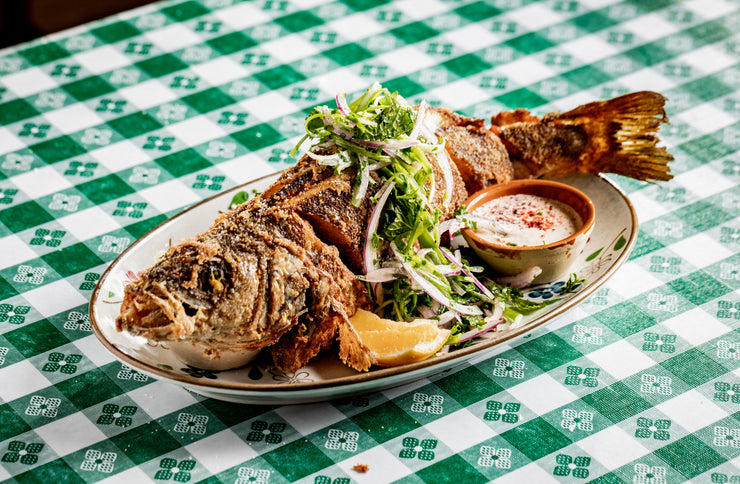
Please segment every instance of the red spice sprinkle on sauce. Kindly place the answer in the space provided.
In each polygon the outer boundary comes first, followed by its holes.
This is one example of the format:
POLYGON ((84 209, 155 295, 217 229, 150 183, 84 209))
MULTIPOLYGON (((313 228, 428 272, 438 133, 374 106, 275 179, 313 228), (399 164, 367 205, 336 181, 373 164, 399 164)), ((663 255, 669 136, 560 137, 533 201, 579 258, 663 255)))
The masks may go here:
POLYGON ((517 194, 498 198, 484 204, 474 210, 473 214, 492 220, 495 226, 493 230, 489 228, 479 228, 477 232, 480 236, 494 243, 505 245, 528 246, 540 245, 554 242, 566 238, 576 232, 582 225, 582 221, 573 208, 556 200, 533 195, 517 194))

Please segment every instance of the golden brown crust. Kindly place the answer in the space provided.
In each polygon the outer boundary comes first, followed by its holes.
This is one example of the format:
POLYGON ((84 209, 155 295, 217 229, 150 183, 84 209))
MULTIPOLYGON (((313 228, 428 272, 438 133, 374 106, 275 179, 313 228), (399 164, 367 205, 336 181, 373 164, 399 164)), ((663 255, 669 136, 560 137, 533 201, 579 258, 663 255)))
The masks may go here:
POLYGON ((284 171, 276 181, 261 194, 260 198, 268 204, 273 205, 290 198, 302 192, 308 187, 312 186, 334 175, 332 167, 320 165, 306 156, 304 156, 296 165, 284 171))
POLYGON ((485 126, 484 120, 466 117, 445 109, 435 108, 428 108, 427 115, 430 125, 437 135, 444 136, 446 144, 446 151, 458 169, 469 193, 473 193, 489 185, 510 181, 513 177, 513 169, 506 148, 498 137, 485 126))
POLYGON ((490 185, 510 181, 513 177, 513 169, 503 143, 486 128, 470 125, 468 126, 455 126, 441 130, 441 134, 445 137, 447 150, 451 158, 457 166, 469 192, 473 193, 490 185))
MULTIPOLYGON (((303 191, 284 201, 285 205, 296 211, 312 225, 318 237, 327 244, 336 246, 339 250, 341 257, 352 271, 359 273, 363 271, 363 253, 366 236, 366 230, 373 206, 371 198, 379 188, 379 183, 370 184, 367 194, 358 207, 351 204, 354 180, 356 175, 356 169, 347 169, 338 174, 305 186, 303 191)), ((300 163, 311 163, 310 159, 305 159, 300 163)))
POLYGON ((427 156, 432 167, 435 184, 435 190, 430 202, 433 207, 438 208, 441 212, 440 221, 446 220, 454 216, 455 211, 465 202, 469 195, 464 182, 457 165, 448 158, 448 163, 452 177, 451 178, 451 195, 448 202, 445 201, 446 193, 448 189, 443 172, 443 168, 440 165, 437 154, 433 153, 427 156))
POLYGON ((276 368, 286 373, 292 373, 303 367, 309 360, 331 346, 336 338, 338 326, 342 319, 340 315, 333 313, 313 316, 303 315, 298 323, 275 344, 271 346, 270 351, 276 368))
POLYGON ((540 117, 531 115, 527 110, 519 109, 509 113, 500 113, 492 118, 492 131, 499 135, 510 155, 515 171, 516 178, 523 178, 561 175, 576 171, 592 173, 615 173, 641 180, 667 180, 671 178, 668 165, 673 158, 664 147, 657 147, 658 139, 656 133, 661 123, 668 122, 664 108, 665 98, 656 92, 643 91, 621 96, 610 100, 585 104, 565 113, 550 113, 540 117))
POLYGON ((341 360, 347 365, 359 371, 368 371, 374 362, 370 355, 371 353, 352 326, 347 318, 338 326, 338 337, 340 345, 339 355, 341 360))

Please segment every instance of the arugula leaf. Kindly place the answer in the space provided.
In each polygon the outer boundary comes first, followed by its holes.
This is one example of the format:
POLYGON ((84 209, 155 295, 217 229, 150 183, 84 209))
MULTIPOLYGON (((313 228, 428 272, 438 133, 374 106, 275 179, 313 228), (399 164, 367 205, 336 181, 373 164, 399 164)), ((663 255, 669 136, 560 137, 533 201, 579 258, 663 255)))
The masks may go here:
POLYGON ((245 191, 238 191, 233 197, 229 205, 229 209, 232 209, 241 204, 245 202, 249 199, 249 193, 245 191))

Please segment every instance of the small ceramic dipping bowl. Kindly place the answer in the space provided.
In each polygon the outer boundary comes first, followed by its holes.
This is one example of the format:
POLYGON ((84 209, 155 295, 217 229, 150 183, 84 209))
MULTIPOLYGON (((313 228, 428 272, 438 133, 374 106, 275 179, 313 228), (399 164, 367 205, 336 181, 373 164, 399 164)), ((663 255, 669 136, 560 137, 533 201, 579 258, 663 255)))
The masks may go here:
POLYGON ((259 350, 253 351, 240 350, 236 351, 228 348, 223 348, 219 350, 219 357, 215 359, 210 358, 205 352, 204 345, 188 341, 171 341, 166 343, 167 346, 181 362, 194 367, 206 370, 220 371, 237 368, 245 365, 253 361, 259 355, 259 350))
POLYGON ((466 202, 467 212, 472 213, 483 204, 504 196, 519 194, 533 195, 558 201, 572 208, 580 217, 583 224, 575 233, 561 240, 536 246, 512 246, 494 243, 483 238, 471 228, 463 228, 462 234, 472 249, 500 276, 514 276, 535 266, 539 267, 542 271, 531 283, 538 284, 552 282, 565 275, 583 250, 589 238, 594 225, 595 209, 589 197, 579 190, 568 185, 550 180, 517 180, 510 182, 490 186, 473 194, 466 202))

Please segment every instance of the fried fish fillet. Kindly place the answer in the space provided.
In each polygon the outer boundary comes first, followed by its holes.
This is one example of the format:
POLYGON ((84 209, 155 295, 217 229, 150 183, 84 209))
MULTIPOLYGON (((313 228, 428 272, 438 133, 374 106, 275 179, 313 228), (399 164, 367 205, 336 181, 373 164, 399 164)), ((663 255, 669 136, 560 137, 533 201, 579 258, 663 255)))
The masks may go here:
POLYGON ((427 108, 427 120, 431 129, 437 134, 445 138, 447 153, 460 173, 468 192, 473 193, 489 185, 510 181, 513 177, 513 169, 508 154, 504 145, 496 135, 486 128, 484 120, 462 116, 447 109, 435 108, 427 108))

